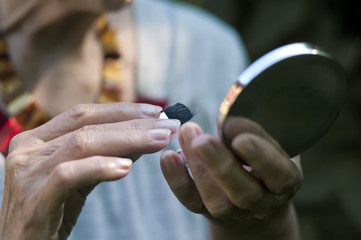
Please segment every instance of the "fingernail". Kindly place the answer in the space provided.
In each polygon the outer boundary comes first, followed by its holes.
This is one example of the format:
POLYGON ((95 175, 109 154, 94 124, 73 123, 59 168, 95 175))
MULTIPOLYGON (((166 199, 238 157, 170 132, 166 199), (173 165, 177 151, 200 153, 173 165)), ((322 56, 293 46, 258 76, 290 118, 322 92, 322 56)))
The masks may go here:
POLYGON ((257 153, 257 148, 250 137, 246 136, 241 136, 235 138, 232 143, 232 147, 242 154, 243 155, 248 158, 250 158, 254 157, 257 153))
POLYGON ((184 154, 182 149, 179 149, 178 148, 177 153, 180 157, 182 160, 182 162, 186 164, 187 162, 184 154))
POLYGON ((149 136, 153 139, 157 141, 161 141, 168 140, 170 136, 171 132, 169 129, 150 129, 149 131, 148 129, 149 136))
POLYGON ((167 172, 171 172, 175 169, 176 165, 176 163, 170 154, 163 153, 165 154, 162 155, 163 165, 164 167, 167 172))
POLYGON ((160 119, 162 120, 157 120, 157 122, 156 123, 158 128, 166 128, 170 130, 171 130, 172 133, 174 133, 178 130, 180 125, 180 121, 179 120, 171 119, 172 120, 160 119))
POLYGON ((143 114, 147 116, 154 117, 158 117, 159 114, 162 110, 163 109, 159 106, 148 104, 140 104, 140 110, 142 113, 143 114))
POLYGON ((167 152, 167 151, 163 153, 162 158, 163 165, 165 169, 168 173, 174 173, 174 171, 185 166, 185 164, 183 161, 179 161, 178 156, 175 156, 173 152, 167 152))
POLYGON ((200 134, 194 127, 186 126, 188 127, 185 127, 183 132, 182 137, 184 141, 184 142, 189 143, 193 140, 192 139, 200 134))
POLYGON ((133 163, 130 159, 124 158, 118 158, 118 167, 121 169, 125 170, 129 170, 131 167, 133 163))

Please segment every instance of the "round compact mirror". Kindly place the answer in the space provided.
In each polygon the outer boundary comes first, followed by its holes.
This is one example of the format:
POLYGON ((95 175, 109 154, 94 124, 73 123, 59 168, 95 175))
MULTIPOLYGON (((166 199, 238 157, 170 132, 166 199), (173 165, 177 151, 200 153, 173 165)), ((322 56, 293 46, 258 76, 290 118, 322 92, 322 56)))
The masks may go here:
POLYGON ((334 122, 341 110, 346 94, 346 75, 342 67, 325 52, 307 43, 294 43, 274 50, 257 60, 246 69, 229 91, 220 107, 218 125, 221 134, 224 139, 223 127, 228 118, 234 116, 247 118, 254 121, 264 128, 283 148, 289 156, 293 157, 305 151, 324 135, 334 122))

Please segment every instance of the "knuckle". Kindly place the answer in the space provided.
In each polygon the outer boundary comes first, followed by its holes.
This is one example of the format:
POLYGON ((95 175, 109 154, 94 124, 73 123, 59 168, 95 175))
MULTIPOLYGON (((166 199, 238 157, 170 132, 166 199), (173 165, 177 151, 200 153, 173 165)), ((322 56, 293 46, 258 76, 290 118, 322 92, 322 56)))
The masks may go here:
POLYGON ((189 211, 190 211, 197 214, 201 214, 205 213, 204 207, 203 203, 195 199, 191 199, 193 200, 189 200, 186 204, 187 207, 189 211))
POLYGON ((238 207, 242 209, 248 209, 252 208, 252 206, 256 205, 261 200, 263 196, 262 191, 254 190, 247 190, 249 191, 245 192, 238 196, 235 201, 234 204, 238 207))
POLYGON ((109 169, 115 168, 117 166, 115 166, 116 164, 112 161, 107 161, 103 158, 99 156, 93 156, 89 158, 89 162, 90 162, 94 165, 94 169, 96 169, 98 175, 101 176, 106 175, 109 173, 109 169))
POLYGON ((94 105, 92 104, 78 104, 69 109, 66 113, 66 119, 67 119, 72 122, 80 121, 84 119, 88 112, 93 109, 94 105))
POLYGON ((145 125, 144 121, 142 121, 138 119, 135 120, 129 121, 128 120, 127 130, 135 130, 142 129, 142 125, 143 126, 145 125))
POLYGON ((287 193, 292 196, 296 193, 301 186, 303 181, 302 173, 301 175, 296 166, 293 166, 295 167, 282 169, 284 170, 279 172, 279 182, 278 186, 275 187, 275 189, 274 193, 279 195, 287 193))
POLYGON ((133 120, 126 122, 128 123, 126 129, 129 130, 144 130, 148 129, 157 128, 156 122, 154 120, 150 119, 133 119, 133 120))
POLYGON ((20 169, 24 164, 23 158, 17 154, 11 153, 10 153, 6 159, 5 164, 6 172, 13 172, 20 169))
POLYGON ((93 131, 95 129, 93 125, 87 125, 83 126, 76 131, 80 132, 86 132, 93 131))
POLYGON ((120 102, 118 103, 113 105, 115 111, 119 113, 121 118, 127 120, 125 119, 130 119, 129 115, 130 116, 135 116, 139 115, 135 104, 134 103, 130 103, 120 102))
POLYGON ((135 113, 139 111, 139 105, 134 103, 124 102, 119 102, 116 104, 114 104, 114 106, 118 111, 123 112, 131 112, 135 113))
POLYGON ((278 195, 272 195, 273 201, 273 206, 277 207, 282 206, 291 199, 291 195, 287 194, 280 194, 278 195))
POLYGON ((221 201, 217 201, 212 204, 209 205, 208 210, 211 215, 215 218, 220 219, 225 219, 232 214, 234 207, 230 202, 221 201))
POLYGON ((30 149, 25 149, 27 150, 22 150, 14 151, 10 152, 6 158, 5 163, 5 172, 11 176, 17 179, 23 179, 28 177, 32 175, 36 175, 42 165, 42 162, 43 158, 39 156, 38 155, 35 159, 33 156, 31 151, 27 151, 30 149))
POLYGON ((90 150, 95 137, 94 131, 86 130, 85 130, 87 127, 85 129, 81 128, 81 129, 74 132, 67 142, 67 145, 68 147, 71 151, 84 153, 89 151, 90 150))
POLYGON ((261 153, 257 147, 258 146, 257 141, 258 137, 252 134, 248 133, 243 133, 237 137, 235 142, 233 142, 234 146, 239 153, 249 159, 252 159, 253 163, 253 164, 257 164, 258 157, 260 153, 261 153))
POLYGON ((13 151, 19 147, 22 146, 25 141, 28 141, 28 135, 26 130, 25 132, 23 132, 19 133, 12 137, 9 144, 9 152, 13 151))
POLYGON ((16 177, 21 177, 23 173, 34 171, 36 169, 34 164, 34 160, 33 162, 30 156, 30 159, 28 155, 26 152, 14 152, 16 151, 9 153, 5 161, 5 165, 6 173, 11 173, 16 177))
POLYGON ((156 120, 150 119, 141 119, 137 120, 137 124, 136 127, 139 131, 139 129, 143 129, 158 128, 159 127, 156 122, 156 120))
POLYGON ((51 176, 54 182, 55 187, 57 186, 61 186, 68 185, 71 180, 71 179, 74 174, 74 170, 66 164, 64 163, 60 163, 62 164, 57 165, 54 169, 51 176))
MULTIPOLYGON (((228 159, 223 159, 225 160, 221 163, 223 164, 217 164, 215 171, 213 171, 216 178, 221 179, 226 179, 228 178, 230 173, 235 166, 233 161, 229 161, 228 159)), ((237 165, 236 167, 238 167, 237 165)))
POLYGON ((300 188, 302 184, 302 178, 295 176, 293 176, 293 178, 289 180, 289 181, 285 183, 279 192, 279 194, 282 194, 288 196, 287 199, 288 200, 292 198, 300 188))

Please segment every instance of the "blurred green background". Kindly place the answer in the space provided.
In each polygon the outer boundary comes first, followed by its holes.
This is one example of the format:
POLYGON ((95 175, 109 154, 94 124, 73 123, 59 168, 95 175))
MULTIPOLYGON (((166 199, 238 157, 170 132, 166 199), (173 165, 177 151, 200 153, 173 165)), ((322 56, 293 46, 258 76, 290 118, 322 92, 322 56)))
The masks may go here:
POLYGON ((357 240, 361 239, 361 176, 361 43, 361 1, 341 0, 201 0, 182 0, 208 10, 235 27, 241 35, 249 52, 252 61, 269 51, 287 43, 302 41, 314 43, 325 49, 338 60, 345 69, 348 75, 348 92, 345 107, 335 124, 326 135, 314 146, 302 155, 302 161, 305 177, 303 186, 297 194, 295 201, 300 221, 302 240, 331 240, 336 239, 357 240))

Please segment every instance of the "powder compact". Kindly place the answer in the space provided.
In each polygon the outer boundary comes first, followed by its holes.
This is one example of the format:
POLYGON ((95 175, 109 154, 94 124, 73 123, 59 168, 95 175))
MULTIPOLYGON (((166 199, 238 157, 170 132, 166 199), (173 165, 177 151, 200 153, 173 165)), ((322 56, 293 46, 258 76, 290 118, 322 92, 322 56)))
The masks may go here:
POLYGON ((290 157, 294 157, 308 149, 322 137, 334 123, 342 108, 346 95, 346 74, 344 70, 328 53, 317 47, 307 43, 294 43, 276 49, 263 56, 253 63, 240 75, 238 79, 230 89, 220 107, 218 122, 218 129, 225 142, 227 142, 224 132, 224 125, 229 117, 242 117, 252 120, 264 128, 266 132, 280 144, 290 157))

